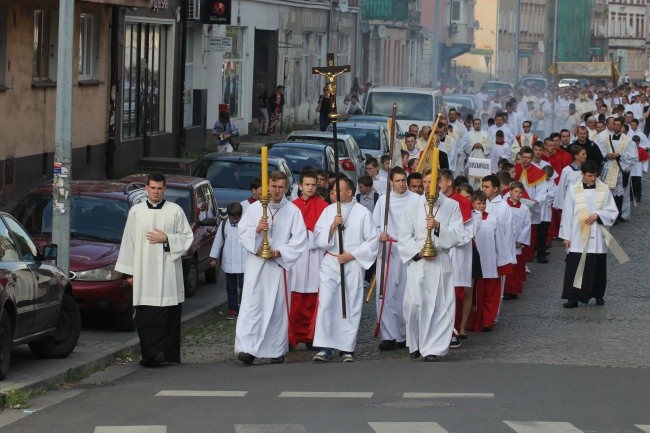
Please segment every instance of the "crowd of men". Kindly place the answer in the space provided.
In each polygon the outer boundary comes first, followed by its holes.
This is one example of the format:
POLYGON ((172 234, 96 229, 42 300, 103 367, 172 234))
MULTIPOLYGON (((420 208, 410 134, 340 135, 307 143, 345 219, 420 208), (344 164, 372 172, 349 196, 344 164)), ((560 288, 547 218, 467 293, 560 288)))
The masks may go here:
POLYGON ((230 319, 237 319, 235 352, 239 360, 250 365, 258 358, 270 358, 272 363, 282 363, 286 352, 302 343, 315 351, 314 362, 329 362, 337 351, 342 362, 353 362, 365 289, 374 290, 377 318, 376 333, 381 351, 408 348, 411 358, 434 361, 460 345, 470 332, 489 332, 497 326, 502 303, 522 296, 530 260, 545 264, 554 239, 563 240, 566 265, 562 294, 564 308, 574 308, 595 298, 595 305, 605 305, 606 255, 610 247, 617 258, 625 256, 607 229, 630 218, 634 201, 641 201, 641 177, 647 166, 648 138, 643 132, 638 114, 621 104, 605 105, 593 94, 594 104, 568 105, 569 116, 576 116, 575 124, 544 135, 534 131, 534 110, 540 101, 510 99, 504 108, 485 122, 479 117, 462 120, 453 108, 439 118, 436 131, 411 125, 402 143, 402 167, 390 167, 391 157, 366 160, 366 174, 355 182, 307 167, 301 173, 299 187, 286 198, 287 177, 277 172, 270 175, 268 219, 264 220, 259 178, 251 183, 252 198, 228 207, 229 220, 219 228, 211 256, 225 268, 230 319), (435 134, 434 145, 440 148, 440 165, 433 173, 429 170, 416 171, 430 134, 435 134), (479 176, 467 167, 470 157, 490 162, 491 174, 479 176), (257 256, 265 232, 274 253, 270 260, 257 256), (421 252, 429 231, 435 248, 435 258, 421 252), (427 196, 433 178, 437 180, 436 199, 431 212, 427 196), (523 101, 533 110, 519 111, 523 101))

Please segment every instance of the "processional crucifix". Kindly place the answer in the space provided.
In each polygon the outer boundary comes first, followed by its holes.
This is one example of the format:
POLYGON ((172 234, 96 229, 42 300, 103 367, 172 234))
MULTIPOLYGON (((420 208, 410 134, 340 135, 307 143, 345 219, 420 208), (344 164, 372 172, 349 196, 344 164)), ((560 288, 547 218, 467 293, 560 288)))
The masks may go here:
MULTIPOLYGON (((338 115, 336 105, 336 78, 343 73, 350 72, 351 69, 349 65, 335 66, 334 53, 327 53, 327 67, 316 67, 312 68, 312 73, 324 76, 327 80, 327 84, 331 102, 331 108, 328 117, 331 121, 332 125, 334 158, 336 162, 335 167, 336 182, 335 187, 337 206, 337 217, 342 214, 340 201, 339 176, 339 155, 338 148, 337 127, 338 115)), ((346 297, 344 276, 345 276, 344 264, 340 264, 341 288, 342 315, 345 320, 346 317, 346 297)), ((339 254, 344 254, 343 235, 343 228, 341 224, 337 226, 338 236, 339 254)))

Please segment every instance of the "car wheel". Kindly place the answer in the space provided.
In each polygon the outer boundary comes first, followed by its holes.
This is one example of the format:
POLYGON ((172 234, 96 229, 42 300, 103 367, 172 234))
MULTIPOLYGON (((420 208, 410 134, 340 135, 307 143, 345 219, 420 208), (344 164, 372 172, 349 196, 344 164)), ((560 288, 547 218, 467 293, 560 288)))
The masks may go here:
POLYGON ((207 283, 213 284, 217 282, 219 274, 219 267, 210 267, 204 272, 206 284, 207 283))
POLYGON ((196 292, 198 284, 198 264, 194 258, 185 268, 184 277, 184 282, 185 296, 189 298, 193 297, 196 292))
POLYGON ((52 359, 59 358, 65 358, 73 351, 77 344, 79 338, 81 326, 81 319, 78 307, 72 295, 65 292, 61 305, 54 333, 39 341, 29 343, 30 350, 39 358, 48 358, 52 359))
POLYGON ((114 323, 116 330, 124 332, 131 332, 135 330, 135 311, 134 306, 130 305, 125 311, 117 313, 115 316, 114 323))
POLYGON ((0 318, 0 380, 4 380, 8 374, 12 345, 12 326, 11 321, 6 311, 2 311, 0 318))

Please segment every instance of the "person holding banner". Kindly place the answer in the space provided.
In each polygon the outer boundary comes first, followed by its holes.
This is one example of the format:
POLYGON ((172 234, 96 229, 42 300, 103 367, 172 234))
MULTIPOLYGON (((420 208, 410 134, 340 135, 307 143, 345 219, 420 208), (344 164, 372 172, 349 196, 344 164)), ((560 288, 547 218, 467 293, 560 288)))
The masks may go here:
MULTIPOLYGON (((469 159, 478 160, 485 160, 482 162, 490 162, 490 156, 493 146, 493 141, 490 135, 487 131, 482 130, 482 122, 480 118, 475 118, 472 123, 473 129, 468 132, 468 143, 464 149, 469 159)), ((491 170, 485 174, 478 174, 468 167, 468 174, 470 183, 474 189, 480 188, 482 178, 487 174, 491 174, 491 170)))
MULTIPOLYGON (((390 195, 387 228, 387 232, 383 232, 383 227, 387 224, 384 220, 387 199, 386 195, 380 196, 374 209, 373 216, 375 224, 380 233, 380 242, 388 242, 384 277, 378 272, 377 279, 376 302, 379 334, 381 341, 379 345, 379 350, 393 350, 399 348, 406 347, 406 327, 403 314, 403 308, 404 292, 406 284, 406 267, 399 258, 399 249, 398 226, 409 201, 418 195, 407 190, 407 178, 404 169, 400 167, 396 167, 391 170, 390 176, 392 188, 390 195), (379 295, 383 286, 383 298, 379 295)), ((378 264, 382 262, 381 252, 377 258, 378 264)))
POLYGON ((608 246, 619 256, 612 245, 616 243, 607 231, 615 222, 619 213, 611 191, 606 184, 597 179, 597 165, 592 161, 587 161, 581 166, 582 179, 567 189, 561 220, 559 237, 563 240, 568 253, 567 255, 562 298, 568 300, 563 306, 567 308, 577 308, 580 302, 586 303, 594 297, 597 305, 604 305, 604 297, 606 286, 606 262, 608 246))

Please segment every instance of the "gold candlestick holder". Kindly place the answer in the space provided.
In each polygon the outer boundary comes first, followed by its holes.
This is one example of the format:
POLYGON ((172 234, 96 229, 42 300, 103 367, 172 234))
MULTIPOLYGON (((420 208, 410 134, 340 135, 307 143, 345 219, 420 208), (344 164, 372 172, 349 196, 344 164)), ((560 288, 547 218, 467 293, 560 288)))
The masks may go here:
MULTIPOLYGON (((257 253, 257 256, 264 259, 271 259, 275 257, 268 238, 268 230, 263 230, 262 233, 263 238, 260 248, 257 253)), ((262 205, 263 210, 263 214, 262 219, 266 222, 268 219, 267 211, 268 213, 269 195, 262 197, 259 200, 262 205)))
MULTIPOLYGON (((437 253, 432 238, 432 229, 427 229, 427 237, 424 245, 419 255, 424 258, 437 258, 437 253)), ((437 194, 432 195, 428 194, 426 196, 429 207, 428 216, 433 216, 433 208, 437 200, 437 194)))

